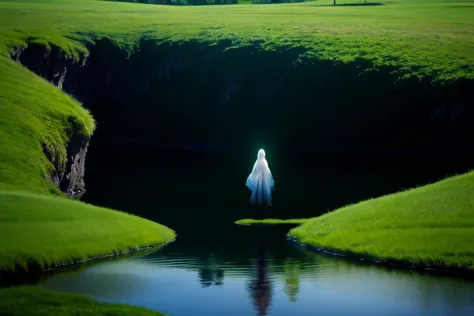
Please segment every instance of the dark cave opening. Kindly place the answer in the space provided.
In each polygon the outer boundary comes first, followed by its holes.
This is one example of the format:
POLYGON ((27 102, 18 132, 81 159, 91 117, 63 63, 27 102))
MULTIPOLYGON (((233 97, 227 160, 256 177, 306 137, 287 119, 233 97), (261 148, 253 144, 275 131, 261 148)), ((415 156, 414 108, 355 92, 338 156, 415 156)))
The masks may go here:
POLYGON ((333 200, 292 213, 292 217, 313 215, 364 199, 435 181, 448 175, 469 170, 474 157, 470 135, 474 135, 473 101, 469 92, 473 85, 469 80, 436 86, 429 80, 407 79, 398 81, 391 69, 364 71, 372 66, 363 60, 347 64, 300 59, 301 49, 292 48, 279 52, 261 51, 257 46, 228 49, 229 43, 225 41, 213 46, 197 42, 167 44, 145 39, 133 53, 122 51, 106 38, 88 47, 91 55, 83 62, 74 62, 64 57, 55 46, 47 55, 42 47, 34 44, 13 56, 21 63, 77 98, 91 111, 97 123, 97 129, 90 142, 85 171, 86 188, 85 201, 134 212, 141 207, 126 206, 126 199, 117 199, 115 195, 130 193, 131 204, 157 194, 161 200, 156 202, 156 208, 174 206, 177 213, 188 214, 187 207, 192 204, 215 214, 216 210, 210 205, 232 203, 238 209, 246 208, 248 192, 243 184, 260 147, 266 148, 271 166, 275 172, 281 207, 274 211, 274 217, 283 216, 294 204, 317 192, 332 192, 333 200), (168 186, 169 179, 161 175, 170 168, 187 170, 188 175, 179 175, 177 182, 190 181, 193 185, 175 183, 168 186), (359 192, 354 184, 369 174, 378 174, 377 181, 387 181, 386 187, 373 183, 359 192), (158 180, 141 181, 131 175, 136 173, 143 176, 152 172, 158 180), (169 193, 159 195, 154 185, 169 193), (334 182, 329 181, 335 170, 339 170, 334 182), (347 182, 344 177, 348 174, 357 175, 347 182), (397 173, 401 174, 398 180, 392 180, 397 173), (337 195, 338 188, 346 193, 337 195), (103 175, 110 174, 110 181, 103 175))

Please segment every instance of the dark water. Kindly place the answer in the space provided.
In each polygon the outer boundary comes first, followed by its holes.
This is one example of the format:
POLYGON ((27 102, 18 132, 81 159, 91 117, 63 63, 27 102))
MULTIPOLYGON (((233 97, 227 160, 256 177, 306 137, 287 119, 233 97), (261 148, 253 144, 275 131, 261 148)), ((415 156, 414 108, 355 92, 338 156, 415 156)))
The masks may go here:
MULTIPOLYGON (((127 303, 158 310, 170 315, 451 315, 474 315, 474 283, 468 280, 423 274, 364 265, 318 254, 285 239, 289 226, 259 227, 236 226, 232 223, 239 218, 255 217, 255 210, 248 205, 249 193, 245 187, 245 180, 253 164, 257 150, 246 156, 237 156, 234 152, 220 153, 165 152, 138 149, 116 150, 106 149, 92 151, 89 159, 86 202, 124 210, 160 222, 176 230, 179 236, 175 242, 153 253, 138 253, 116 260, 95 263, 73 273, 59 273, 40 282, 44 287, 88 294, 101 301, 127 303)), ((468 169, 470 162, 459 157, 412 156, 408 159, 392 155, 284 155, 267 150, 267 158, 275 178, 274 207, 267 211, 267 217, 294 218, 314 216, 352 202, 431 182, 450 174, 468 169)))

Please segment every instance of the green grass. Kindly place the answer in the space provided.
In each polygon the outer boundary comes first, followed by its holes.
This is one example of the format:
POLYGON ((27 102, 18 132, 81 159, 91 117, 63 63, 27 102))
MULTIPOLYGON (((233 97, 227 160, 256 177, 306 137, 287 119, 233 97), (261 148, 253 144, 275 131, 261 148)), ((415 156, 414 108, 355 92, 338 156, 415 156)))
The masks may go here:
POLYGON ((285 224, 302 224, 308 220, 309 219, 264 219, 260 220, 252 219, 242 219, 237 221, 236 220, 235 224, 240 225, 264 224, 264 225, 285 224))
POLYGON ((304 244, 345 252, 350 252, 382 260, 393 259, 412 262, 419 265, 430 265, 448 268, 458 268, 474 270, 474 171, 424 186, 351 205, 309 220, 300 226, 290 230, 289 235, 304 244))
POLYGON ((43 268, 59 264, 101 256, 149 245, 154 245, 166 243, 174 239, 175 235, 174 231, 162 225, 128 214, 94 206, 64 198, 30 193, 0 190, 0 269, 10 271, 14 269, 13 263, 26 268, 28 264, 34 263, 43 268))
MULTIPOLYGON (((83 42, 107 35, 112 37, 119 47, 133 50, 138 41, 142 37, 179 41, 184 40, 195 40, 215 42, 221 39, 229 39, 234 42, 228 47, 238 47, 254 41, 262 41, 261 48, 267 50, 280 50, 286 47, 302 47, 301 58, 350 62, 360 58, 369 61, 377 68, 384 66, 390 67, 401 76, 431 77, 438 82, 463 78, 474 79, 474 21, 472 17, 474 5, 473 0, 406 0, 380 1, 380 6, 346 6, 332 7, 330 0, 291 4, 265 5, 188 6, 181 7, 85 0, 4 1, 0 3, 0 51, 6 55, 12 46, 22 44, 30 37, 42 43, 51 43, 64 49, 66 53, 75 58, 87 53, 83 42)), ((340 4, 357 2, 345 0, 340 4)))
POLYGON ((158 316, 164 314, 142 308, 129 306, 124 304, 113 304, 97 302, 91 298, 80 294, 64 293, 33 286, 16 287, 4 289, 0 289, 0 314, 12 316, 28 316, 33 314, 37 316, 48 316, 53 315, 57 316, 96 315, 151 316, 151 315, 158 316))

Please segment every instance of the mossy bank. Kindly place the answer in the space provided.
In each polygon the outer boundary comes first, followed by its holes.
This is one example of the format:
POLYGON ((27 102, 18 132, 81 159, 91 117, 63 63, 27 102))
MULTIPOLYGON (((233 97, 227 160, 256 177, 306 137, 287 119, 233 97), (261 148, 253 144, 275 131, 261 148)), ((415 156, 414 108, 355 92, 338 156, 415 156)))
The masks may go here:
POLYGON ((432 184, 377 198, 344 207, 319 217, 308 220, 300 226, 291 230, 287 236, 314 248, 365 259, 383 264, 412 268, 424 268, 474 274, 474 201, 472 193, 474 189, 474 171, 464 174, 448 178, 432 184))

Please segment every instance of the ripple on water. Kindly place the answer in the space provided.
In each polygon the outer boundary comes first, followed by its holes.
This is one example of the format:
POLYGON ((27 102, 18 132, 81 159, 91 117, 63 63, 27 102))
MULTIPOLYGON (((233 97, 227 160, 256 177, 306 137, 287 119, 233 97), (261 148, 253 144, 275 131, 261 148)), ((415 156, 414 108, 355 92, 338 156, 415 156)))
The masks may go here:
POLYGON ((158 310, 171 315, 265 315, 314 315, 315 310, 325 315, 354 315, 374 313, 388 315, 474 315, 474 284, 465 280, 421 274, 411 271, 388 270, 381 267, 358 265, 342 260, 307 251, 300 252, 301 246, 292 255, 266 249, 233 258, 226 254, 211 252, 201 256, 187 256, 181 253, 162 250, 155 253, 96 264, 74 273, 57 274, 41 283, 45 287, 88 294, 99 300, 132 304, 158 310))

